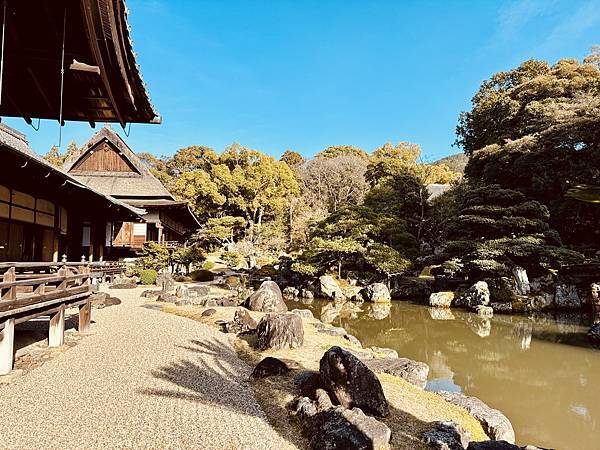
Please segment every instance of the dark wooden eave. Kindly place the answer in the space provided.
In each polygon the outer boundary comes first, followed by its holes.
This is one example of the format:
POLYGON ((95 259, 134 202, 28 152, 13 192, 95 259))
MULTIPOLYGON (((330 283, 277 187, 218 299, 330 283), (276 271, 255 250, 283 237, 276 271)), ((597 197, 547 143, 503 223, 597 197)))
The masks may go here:
MULTIPOLYGON (((63 35, 63 25, 66 13, 65 40, 65 66, 63 104, 63 121, 116 122, 124 126, 128 123, 159 123, 160 119, 149 100, 133 51, 128 30, 126 9, 124 0, 7 0, 6 25, 6 38, 4 52, 4 75, 0 116, 22 117, 29 122, 32 118, 53 119, 58 120, 60 109, 61 58, 63 35), (69 67, 74 60, 98 68, 100 73, 74 70, 69 67)), ((2 5, 0 1, 0 21, 2 16, 2 5)))

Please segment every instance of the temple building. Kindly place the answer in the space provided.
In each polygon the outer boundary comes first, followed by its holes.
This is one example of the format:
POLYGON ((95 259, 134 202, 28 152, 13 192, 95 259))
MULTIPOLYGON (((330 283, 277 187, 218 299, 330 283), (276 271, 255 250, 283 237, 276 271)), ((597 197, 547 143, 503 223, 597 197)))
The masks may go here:
POLYGON ((115 257, 133 256, 146 242, 152 241, 171 248, 177 247, 184 244, 187 237, 199 227, 199 223, 186 202, 176 201, 172 195, 152 173, 149 169, 110 126, 104 126, 83 146, 78 154, 72 156, 65 164, 64 169, 72 176, 84 185, 136 208, 144 209, 143 223, 136 223, 128 221, 117 221, 112 223, 111 254, 115 257))
MULTIPOLYGON (((20 117, 31 125, 36 125, 35 119, 50 119, 54 121, 59 142, 59 131, 66 121, 84 121, 95 127, 97 123, 116 123, 123 127, 133 123, 160 123, 160 118, 150 102, 132 47, 127 20, 127 9, 124 0, 6 0, 0 3, 2 26, 0 77, 0 117, 20 117)), ((0 130, 0 261, 57 261, 66 256, 69 261, 96 260, 112 257, 113 227, 119 223, 131 223, 133 228, 147 226, 141 216, 147 216, 147 211, 105 194, 46 162, 31 150, 23 134, 2 124, 0 130)), ((173 200, 163 188, 164 199, 173 200)))

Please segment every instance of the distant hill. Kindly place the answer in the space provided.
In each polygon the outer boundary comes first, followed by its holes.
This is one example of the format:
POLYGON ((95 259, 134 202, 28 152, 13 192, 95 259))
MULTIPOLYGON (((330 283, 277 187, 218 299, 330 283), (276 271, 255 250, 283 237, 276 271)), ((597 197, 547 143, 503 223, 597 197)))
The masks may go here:
POLYGON ((468 156, 463 153, 460 153, 452 155, 443 158, 435 162, 434 164, 444 164, 448 166, 452 171, 463 174, 465 169, 465 167, 468 161, 468 156))

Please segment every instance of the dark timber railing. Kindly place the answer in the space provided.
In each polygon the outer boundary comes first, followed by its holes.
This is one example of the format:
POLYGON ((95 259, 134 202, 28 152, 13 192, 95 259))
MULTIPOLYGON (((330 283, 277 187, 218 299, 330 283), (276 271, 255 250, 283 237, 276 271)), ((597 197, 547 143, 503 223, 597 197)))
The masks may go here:
POLYGON ((92 280, 113 279, 116 275, 125 272, 125 266, 118 263, 59 263, 19 262, 17 263, 0 263, 0 376, 9 373, 12 369, 14 358, 14 343, 15 325, 42 316, 49 316, 49 347, 63 346, 65 323, 65 308, 79 307, 79 332, 89 331, 91 315, 92 280))

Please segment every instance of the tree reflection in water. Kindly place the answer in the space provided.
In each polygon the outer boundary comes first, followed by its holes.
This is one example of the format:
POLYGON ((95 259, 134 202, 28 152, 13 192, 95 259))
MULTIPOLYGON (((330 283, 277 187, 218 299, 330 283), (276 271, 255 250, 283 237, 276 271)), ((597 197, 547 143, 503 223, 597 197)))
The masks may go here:
MULTIPOLYGON (((440 310, 396 301, 386 308, 366 303, 362 305, 361 312, 333 319, 334 325, 341 326, 360 339, 365 347, 374 345, 396 349, 400 356, 426 362, 430 365, 428 389, 461 391, 480 398, 491 406, 501 410, 512 421, 519 442, 557 448, 582 449, 597 448, 597 438, 600 428, 600 351, 588 347, 586 333, 593 319, 584 315, 562 315, 540 314, 525 316, 496 315, 489 320, 462 310, 440 310)), ((309 307, 318 318, 324 301, 317 299, 309 307)), ((292 307, 303 307, 297 302, 292 307)))

